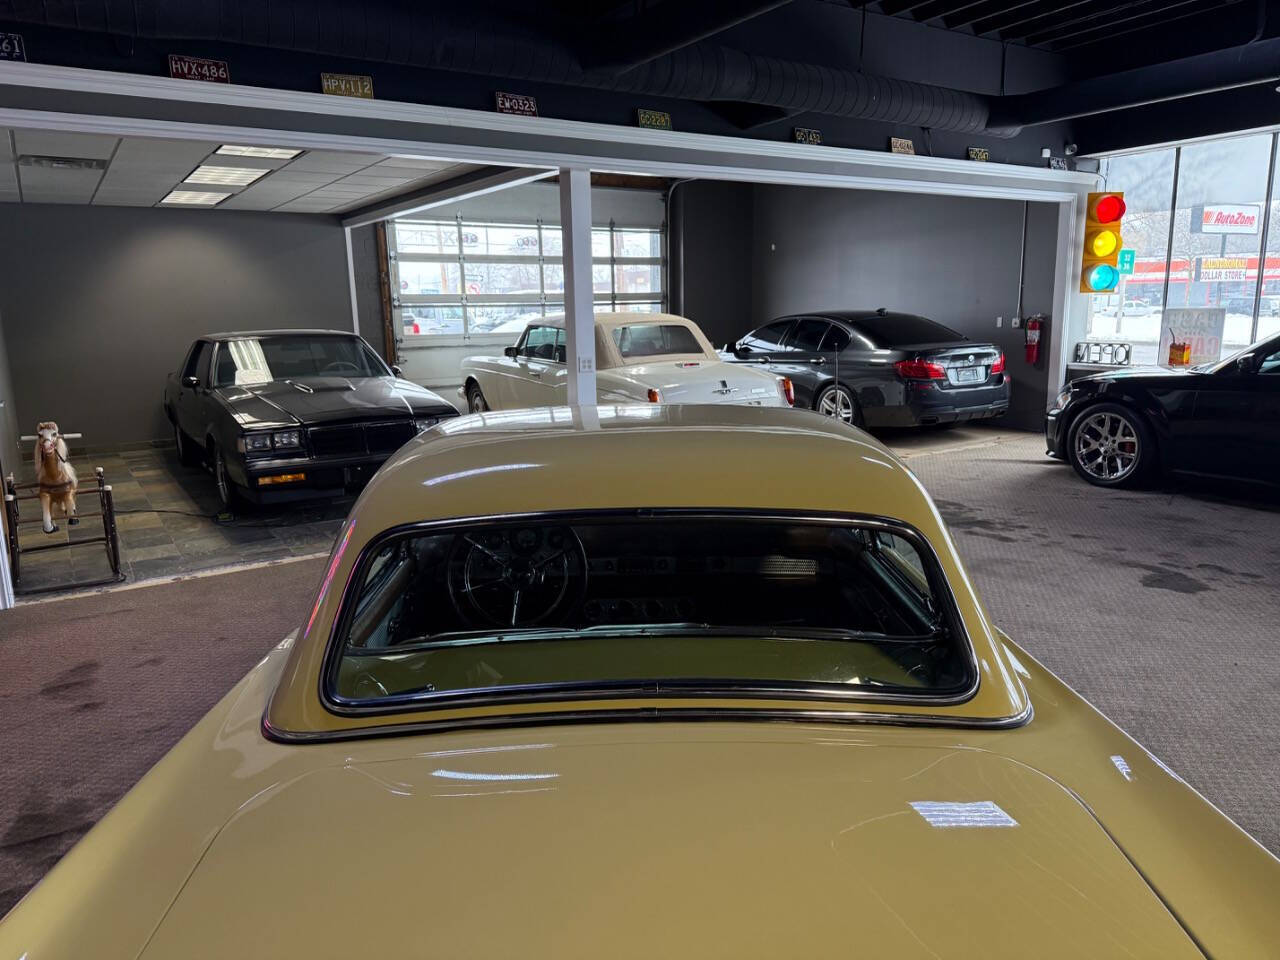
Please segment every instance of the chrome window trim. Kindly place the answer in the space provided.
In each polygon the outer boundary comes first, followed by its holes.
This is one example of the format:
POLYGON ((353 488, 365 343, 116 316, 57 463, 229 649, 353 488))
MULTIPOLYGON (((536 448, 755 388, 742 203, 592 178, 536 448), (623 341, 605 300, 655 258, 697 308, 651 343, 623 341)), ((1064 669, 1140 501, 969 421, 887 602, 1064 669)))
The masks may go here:
POLYGON ((323 709, 338 716, 355 717, 436 710, 581 700, 638 699, 771 699, 953 706, 967 702, 979 691, 980 673, 976 650, 934 546, 917 530, 900 520, 854 513, 688 508, 632 508, 550 511, 440 519, 404 524, 384 530, 364 545, 347 578, 329 632, 319 674, 318 695, 323 709), (628 516, 719 519, 840 525, 882 530, 901 535, 931 560, 928 576, 952 628, 958 635, 968 670, 968 683, 956 692, 921 694, 877 691, 871 688, 849 689, 833 683, 817 686, 783 682, 710 681, 693 678, 645 681, 637 680, 513 685, 508 687, 406 694, 372 702, 343 697, 336 693, 336 677, 342 657, 342 641, 356 606, 357 584, 361 584, 368 565, 384 543, 440 529, 499 522, 510 523, 552 520, 568 523, 628 516))
POLYGON ((421 720, 332 731, 291 731, 273 727, 264 711, 260 730, 266 739, 283 744, 300 745, 407 735, 425 735, 461 731, 597 723, 712 722, 766 722, 844 725, 850 724, 904 727, 950 727, 997 731, 1015 729, 1028 724, 1035 715, 1030 700, 1022 710, 1013 716, 992 718, 961 717, 937 714, 910 714, 847 710, 790 710, 761 708, 692 708, 642 707, 613 710, 571 710, 541 713, 492 715, 444 720, 421 720))

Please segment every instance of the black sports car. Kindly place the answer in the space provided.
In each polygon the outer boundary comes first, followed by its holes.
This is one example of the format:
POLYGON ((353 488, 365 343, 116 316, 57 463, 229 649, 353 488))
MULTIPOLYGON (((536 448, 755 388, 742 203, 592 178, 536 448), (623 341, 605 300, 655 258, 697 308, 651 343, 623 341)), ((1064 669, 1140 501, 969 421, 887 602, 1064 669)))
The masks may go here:
POLYGON ((1257 343, 1218 362, 1180 370, 1149 368, 1110 371, 1071 381, 1053 403, 1045 419, 1048 454, 1068 460, 1085 480, 1103 487, 1131 486, 1158 472, 1178 472, 1280 485, 1280 335, 1257 343))
POLYGON ((179 372, 168 375, 164 404, 182 463, 192 466, 203 460, 212 468, 223 503, 231 506, 239 497, 260 503, 266 500, 333 495, 364 481, 400 446, 441 419, 458 415, 455 408, 436 394, 399 377, 399 369, 387 366, 361 337, 343 332, 283 330, 209 335, 194 341, 179 372))
POLYGON ((811 408, 858 426, 891 427, 942 424, 1000 416, 1009 408, 1010 384, 1001 350, 993 344, 971 342, 961 334, 922 316, 879 310, 823 311, 781 318, 747 334, 725 352, 725 360, 759 365, 792 381, 795 391, 795 406, 811 408))

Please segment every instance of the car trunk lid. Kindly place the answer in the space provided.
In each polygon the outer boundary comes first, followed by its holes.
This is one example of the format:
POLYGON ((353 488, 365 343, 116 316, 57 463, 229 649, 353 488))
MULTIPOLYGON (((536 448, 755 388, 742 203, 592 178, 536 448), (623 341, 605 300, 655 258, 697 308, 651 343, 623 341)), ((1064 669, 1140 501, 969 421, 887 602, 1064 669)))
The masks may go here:
POLYGON ((1002 350, 992 343, 960 343, 913 346, 909 359, 937 365, 942 368, 945 377, 933 379, 941 388, 946 389, 986 386, 995 381, 1001 370, 993 373, 993 369, 1003 357, 1002 350))
POLYGON ((246 802, 217 835, 145 950, 145 958, 254 956, 589 957, 897 957, 901 958, 1154 957, 1170 960, 1200 956, 1191 940, 1085 807, 1061 785, 1025 765, 961 745, 916 746, 902 731, 872 731, 861 741, 823 739, 820 729, 797 728, 793 739, 743 736, 750 726, 665 724, 657 728, 617 727, 610 739, 574 740, 573 729, 401 739, 394 755, 361 762, 376 746, 352 745, 346 762, 278 783, 246 802))
POLYGON ((715 359, 680 358, 676 359, 658 359, 618 369, 618 373, 638 384, 658 390, 661 403, 731 404, 776 406, 783 402, 776 377, 772 374, 715 359))

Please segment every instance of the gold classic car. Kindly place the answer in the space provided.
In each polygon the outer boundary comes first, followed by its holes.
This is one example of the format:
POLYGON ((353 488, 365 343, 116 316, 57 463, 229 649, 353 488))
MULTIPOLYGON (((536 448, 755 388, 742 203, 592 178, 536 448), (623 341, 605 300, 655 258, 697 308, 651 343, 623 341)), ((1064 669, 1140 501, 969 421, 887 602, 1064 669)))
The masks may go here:
POLYGON ((890 451, 860 432, 814 413, 761 408, 644 405, 493 412, 443 422, 408 444, 375 475, 342 528, 306 621, 259 663, 0 924, 0 958, 627 958, 1249 958, 1274 957, 1280 938, 1280 864, 1161 763, 1094 710, 993 626, 927 493, 890 451))

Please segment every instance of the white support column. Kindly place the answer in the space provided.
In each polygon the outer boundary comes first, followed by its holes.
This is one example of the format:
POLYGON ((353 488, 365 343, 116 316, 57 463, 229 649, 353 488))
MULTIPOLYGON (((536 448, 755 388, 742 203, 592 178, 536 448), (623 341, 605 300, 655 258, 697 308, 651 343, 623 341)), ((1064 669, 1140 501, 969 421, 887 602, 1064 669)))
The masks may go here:
POLYGON ((565 283, 565 318, 568 403, 572 406, 594 406, 596 402, 596 368, 592 270, 592 249, 589 169, 561 168, 559 174, 563 259, 565 283))

